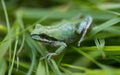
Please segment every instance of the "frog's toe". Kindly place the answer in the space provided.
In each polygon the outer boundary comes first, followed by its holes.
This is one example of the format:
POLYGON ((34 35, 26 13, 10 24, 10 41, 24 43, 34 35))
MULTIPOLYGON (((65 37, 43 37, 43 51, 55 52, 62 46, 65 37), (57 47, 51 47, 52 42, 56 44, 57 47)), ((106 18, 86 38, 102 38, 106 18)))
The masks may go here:
POLYGON ((47 59, 48 62, 50 62, 50 58, 51 60, 52 56, 56 56, 58 54, 54 53, 48 53, 47 55, 41 58, 40 59, 40 60, 47 59))

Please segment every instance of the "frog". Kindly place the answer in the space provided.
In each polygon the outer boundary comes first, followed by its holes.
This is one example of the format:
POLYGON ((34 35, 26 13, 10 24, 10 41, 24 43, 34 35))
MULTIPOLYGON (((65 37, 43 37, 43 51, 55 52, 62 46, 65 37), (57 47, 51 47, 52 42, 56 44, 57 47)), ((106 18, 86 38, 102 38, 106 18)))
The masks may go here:
POLYGON ((47 58, 48 60, 48 61, 54 56, 56 56, 63 52, 68 45, 69 43, 74 42, 76 38, 79 38, 78 42, 77 46, 78 45, 79 48, 81 44, 85 39, 85 37, 88 31, 92 24, 93 19, 92 18, 91 16, 85 16, 84 19, 80 20, 72 21, 65 20, 60 22, 55 25, 45 26, 46 25, 36 24, 36 25, 32 32, 31 33, 31 38, 37 41, 38 41, 49 44, 49 45, 57 47, 57 51, 56 49, 55 52, 51 53, 48 52, 48 54, 42 58, 47 58))

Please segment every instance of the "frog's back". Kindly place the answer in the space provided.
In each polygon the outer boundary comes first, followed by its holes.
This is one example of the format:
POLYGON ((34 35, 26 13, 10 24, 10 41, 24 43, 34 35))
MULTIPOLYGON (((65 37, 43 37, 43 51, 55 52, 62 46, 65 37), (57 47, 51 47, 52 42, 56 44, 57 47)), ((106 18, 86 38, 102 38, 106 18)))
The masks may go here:
POLYGON ((58 25, 54 26, 46 26, 44 27, 44 31, 40 32, 42 33, 46 33, 45 34, 58 40, 62 40, 60 41, 65 40, 67 40, 73 38, 75 35, 76 25, 74 23, 70 22, 63 22, 58 25))

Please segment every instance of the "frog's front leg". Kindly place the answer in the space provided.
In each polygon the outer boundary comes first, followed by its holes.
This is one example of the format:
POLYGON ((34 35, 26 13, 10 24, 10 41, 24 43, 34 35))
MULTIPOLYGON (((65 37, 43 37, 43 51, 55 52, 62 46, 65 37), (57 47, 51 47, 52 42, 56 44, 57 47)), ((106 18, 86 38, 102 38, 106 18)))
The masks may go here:
POLYGON ((87 16, 80 24, 78 30, 77 28, 77 33, 80 34, 81 34, 82 31, 82 35, 78 43, 78 45, 79 47, 82 41, 83 41, 88 30, 92 22, 92 17, 91 16, 87 16))
POLYGON ((66 43, 57 41, 53 42, 52 41, 51 45, 58 46, 60 47, 53 53, 48 53, 47 56, 48 62, 50 60, 52 56, 54 56, 58 55, 67 47, 66 43))

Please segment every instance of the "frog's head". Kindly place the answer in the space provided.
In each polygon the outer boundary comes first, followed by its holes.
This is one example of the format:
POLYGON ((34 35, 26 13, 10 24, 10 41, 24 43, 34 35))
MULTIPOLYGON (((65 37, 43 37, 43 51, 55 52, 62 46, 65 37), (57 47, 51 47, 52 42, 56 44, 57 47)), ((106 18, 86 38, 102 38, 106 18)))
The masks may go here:
POLYGON ((46 41, 48 40, 44 38, 45 35, 43 33, 44 29, 42 25, 38 24, 37 24, 34 29, 31 33, 32 40, 33 39, 39 41, 46 41))
POLYGON ((46 34, 44 26, 42 26, 39 24, 38 23, 35 27, 35 28, 31 33, 32 40, 33 39, 38 41, 47 42, 57 41, 58 40, 54 38, 49 36, 48 34, 47 36, 47 32, 46 34))

